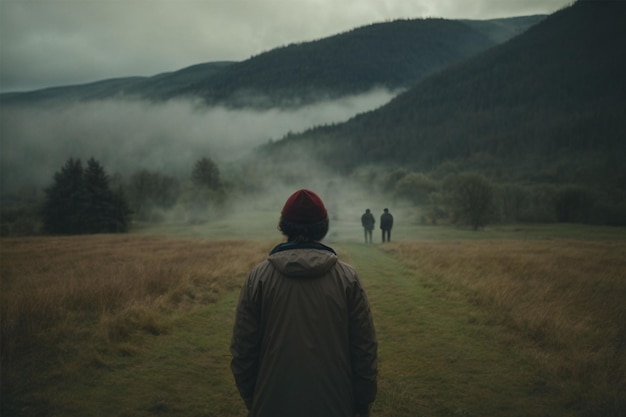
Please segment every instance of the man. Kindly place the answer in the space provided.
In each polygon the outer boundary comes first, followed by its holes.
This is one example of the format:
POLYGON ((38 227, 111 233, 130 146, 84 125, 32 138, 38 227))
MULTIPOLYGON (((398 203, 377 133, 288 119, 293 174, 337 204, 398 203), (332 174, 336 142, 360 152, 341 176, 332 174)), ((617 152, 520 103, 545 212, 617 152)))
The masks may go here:
POLYGON ((362 225, 364 229, 365 241, 367 243, 372 243, 372 232, 374 228, 375 223, 375 219, 369 208, 365 212, 361 217, 362 225))
POLYGON ((242 288, 237 308, 231 347, 232 358, 231 367, 239 392, 249 411, 249 417, 325 417, 368 416, 370 407, 375 398, 377 386, 377 342, 369 304, 357 273, 352 267, 339 261, 333 249, 321 243, 328 230, 328 215, 322 200, 314 192, 303 189, 290 196, 283 207, 278 229, 287 237, 287 242, 276 246, 265 261, 253 268, 242 288))
POLYGON ((380 223, 380 227, 382 230, 382 242, 384 243, 385 241, 389 242, 390 240, 391 230, 393 226, 393 216, 389 212, 388 208, 384 208, 384 212, 381 216, 380 223))

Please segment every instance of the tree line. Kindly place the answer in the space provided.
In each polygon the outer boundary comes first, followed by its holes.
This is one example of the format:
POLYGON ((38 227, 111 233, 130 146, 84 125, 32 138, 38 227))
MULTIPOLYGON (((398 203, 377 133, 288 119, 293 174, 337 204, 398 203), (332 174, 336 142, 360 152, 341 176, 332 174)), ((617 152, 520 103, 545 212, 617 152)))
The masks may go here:
POLYGON ((437 224, 443 222, 470 226, 476 230, 488 224, 501 223, 575 223, 617 226, 626 226, 626 200, 623 195, 618 195, 584 185, 574 183, 568 184, 537 184, 502 182, 496 182, 479 172, 457 170, 458 166, 450 162, 439 170, 428 174, 399 168, 384 175, 379 175, 380 180, 375 185, 380 189, 388 190, 395 198, 408 201, 420 209, 422 224, 437 224))
MULTIPOLYGON (((210 202, 220 200, 224 194, 218 166, 210 158, 204 157, 196 161, 190 176, 191 185, 186 193, 185 187, 177 178, 155 172, 142 170, 132 175, 126 183, 111 178, 100 163, 93 158, 89 159, 85 167, 78 158, 70 158, 53 177, 52 183, 44 192, 44 199, 40 211, 41 228, 44 233, 53 234, 74 234, 119 233, 128 232, 133 220, 149 222, 161 220, 155 213, 159 210, 168 210, 183 198, 195 222, 203 218, 201 213, 206 211, 210 202)), ((7 230, 3 230, 3 234, 7 234, 7 230)))
MULTIPOLYGON (((56 234, 120 233, 129 231, 133 225, 166 221, 169 212, 191 224, 203 223, 220 214, 228 200, 236 194, 262 192, 263 178, 269 174, 251 164, 230 183, 223 180, 218 165, 210 158, 202 157, 194 163, 186 180, 154 171, 139 170, 126 179, 116 176, 110 177, 100 163, 92 157, 84 167, 80 159, 70 158, 53 177, 51 185, 45 189, 43 201, 37 211, 27 207, 11 211, 3 207, 0 231, 1 235, 56 234)), ((389 169, 372 166, 355 171, 351 175, 351 179, 362 184, 366 188, 396 201, 404 201, 414 206, 417 220, 425 225, 450 224, 462 225, 477 230, 494 223, 543 223, 562 222, 622 226, 626 226, 626 205, 622 197, 580 184, 551 185, 498 182, 476 171, 463 171, 459 165, 450 162, 429 173, 402 168, 389 169)), ((276 165, 271 174, 274 182, 287 182, 295 180, 293 172, 282 172, 276 165)))

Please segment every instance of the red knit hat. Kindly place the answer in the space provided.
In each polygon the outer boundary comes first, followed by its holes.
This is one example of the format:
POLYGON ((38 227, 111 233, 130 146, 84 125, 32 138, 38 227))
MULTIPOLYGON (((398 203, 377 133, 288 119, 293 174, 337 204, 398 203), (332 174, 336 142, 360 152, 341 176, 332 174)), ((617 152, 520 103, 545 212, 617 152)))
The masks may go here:
POLYGON ((327 211, 321 198, 315 193, 306 189, 302 189, 292 194, 287 200, 281 212, 283 219, 295 223, 302 223, 306 224, 318 222, 327 219, 327 211))

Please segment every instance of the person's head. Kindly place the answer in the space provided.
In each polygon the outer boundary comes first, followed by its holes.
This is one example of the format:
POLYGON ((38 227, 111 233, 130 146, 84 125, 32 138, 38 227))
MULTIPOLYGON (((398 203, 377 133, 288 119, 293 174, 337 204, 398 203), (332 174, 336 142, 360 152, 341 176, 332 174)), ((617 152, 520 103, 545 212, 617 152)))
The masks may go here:
POLYGON ((366 213, 370 213, 370 209, 368 207, 366 210, 366 213))
POLYGON ((389 211, 388 208, 384 208, 384 212, 387 213, 389 211))
POLYGON ((287 200, 281 212, 281 217, 279 223, 279 230, 287 237, 288 241, 320 241, 326 236, 329 226, 327 211, 321 198, 315 192, 305 189, 301 189, 292 194, 287 200))

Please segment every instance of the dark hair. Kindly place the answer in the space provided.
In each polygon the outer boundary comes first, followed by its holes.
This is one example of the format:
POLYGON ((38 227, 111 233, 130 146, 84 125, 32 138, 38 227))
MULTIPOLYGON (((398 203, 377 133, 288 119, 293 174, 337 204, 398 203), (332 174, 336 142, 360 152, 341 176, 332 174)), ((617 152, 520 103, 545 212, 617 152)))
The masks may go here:
POLYGON ((317 222, 308 224, 296 223, 288 221, 281 217, 279 223, 278 228, 288 239, 288 241, 320 241, 325 237, 329 229, 329 220, 327 219, 317 222))

